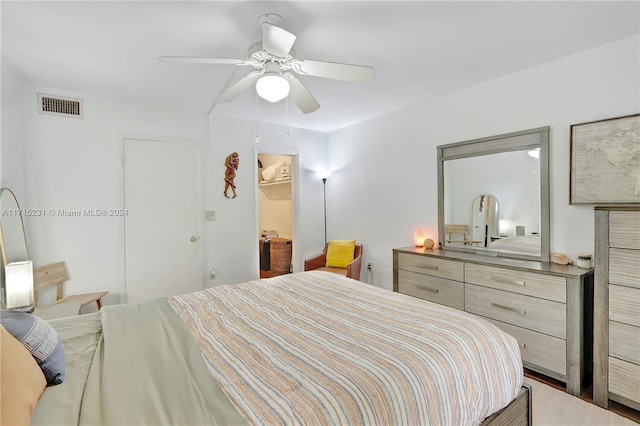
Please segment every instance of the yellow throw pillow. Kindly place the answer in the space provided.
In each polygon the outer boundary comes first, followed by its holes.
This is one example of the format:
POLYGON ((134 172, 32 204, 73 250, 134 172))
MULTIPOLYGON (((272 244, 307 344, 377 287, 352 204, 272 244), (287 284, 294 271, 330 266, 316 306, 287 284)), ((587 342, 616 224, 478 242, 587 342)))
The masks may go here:
POLYGON ((348 264, 352 262, 354 258, 354 252, 356 240, 330 240, 328 246, 326 260, 326 267, 347 268, 348 264))
POLYGON ((0 425, 28 425, 33 411, 38 400, 44 391, 47 384, 44 374, 34 358, 26 348, 0 324, 0 415, 0 425))

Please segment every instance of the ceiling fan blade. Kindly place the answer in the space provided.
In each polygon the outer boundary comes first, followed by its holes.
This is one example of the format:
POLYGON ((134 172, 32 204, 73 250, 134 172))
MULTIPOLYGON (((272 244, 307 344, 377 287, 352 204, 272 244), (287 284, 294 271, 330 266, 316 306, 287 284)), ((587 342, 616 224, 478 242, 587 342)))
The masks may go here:
POLYGON ((284 76, 290 84, 290 89, 289 96, 305 115, 318 109, 320 105, 317 101, 306 88, 299 79, 297 79, 292 73, 284 73, 284 76))
POLYGON ((355 65, 330 62, 311 60, 293 60, 291 64, 294 71, 299 74, 308 75, 358 83, 367 83, 375 80, 375 72, 373 68, 369 66, 355 65))
POLYGON ((234 99, 243 92, 255 84, 255 83, 262 74, 258 71, 254 71, 249 73, 242 78, 237 82, 226 89, 223 93, 218 96, 217 101, 220 102, 228 102, 234 99))
POLYGON ((169 56, 163 56, 158 58, 161 62, 188 63, 195 63, 218 64, 241 65, 252 65, 249 61, 245 60, 235 59, 211 58, 195 57, 169 56))
POLYGON ((282 58, 287 57, 296 39, 295 35, 277 26, 267 23, 263 23, 263 39, 262 46, 264 50, 271 54, 282 58))

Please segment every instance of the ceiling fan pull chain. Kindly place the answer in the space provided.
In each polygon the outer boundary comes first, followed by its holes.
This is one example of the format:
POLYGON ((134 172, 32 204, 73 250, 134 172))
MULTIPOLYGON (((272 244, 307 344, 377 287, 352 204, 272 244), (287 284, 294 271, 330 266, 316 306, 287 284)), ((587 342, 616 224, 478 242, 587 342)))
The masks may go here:
POLYGON ((256 134, 255 139, 255 143, 259 143, 260 141, 258 125, 258 107, 259 103, 257 91, 255 94, 256 105, 256 109, 255 128, 255 132, 256 134))
POLYGON ((289 96, 287 96, 286 101, 286 135, 285 133, 286 138, 289 138, 290 134, 289 131, 289 96))

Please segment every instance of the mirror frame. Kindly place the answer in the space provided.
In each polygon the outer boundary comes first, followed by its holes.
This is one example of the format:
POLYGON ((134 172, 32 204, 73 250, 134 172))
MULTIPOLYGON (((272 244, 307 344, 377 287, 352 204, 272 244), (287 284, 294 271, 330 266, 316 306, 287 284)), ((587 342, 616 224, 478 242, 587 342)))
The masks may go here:
POLYGON ((546 126, 522 131, 475 139, 451 144, 437 146, 438 226, 439 242, 443 250, 460 251, 507 258, 531 260, 549 262, 550 258, 550 192, 549 169, 549 135, 550 127, 546 126), (505 152, 529 150, 540 147, 540 227, 541 249, 540 256, 503 252, 496 250, 449 246, 445 245, 444 200, 444 162, 450 160, 488 155, 505 152))

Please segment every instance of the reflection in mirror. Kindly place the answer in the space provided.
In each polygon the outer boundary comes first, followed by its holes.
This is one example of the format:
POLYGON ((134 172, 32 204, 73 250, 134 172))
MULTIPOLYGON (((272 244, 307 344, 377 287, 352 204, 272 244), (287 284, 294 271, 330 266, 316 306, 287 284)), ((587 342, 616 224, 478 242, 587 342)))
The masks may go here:
POLYGON ((535 129, 446 145, 438 147, 438 171, 439 235, 443 248, 516 258, 549 261, 549 200, 548 177, 548 127, 535 129), (453 240, 446 231, 454 224, 460 227, 467 227, 470 231, 465 245, 453 240), (538 157, 530 155, 529 151, 535 151, 538 157))
MULTIPOLYGON (((518 252, 518 247, 510 247, 519 244, 520 240, 505 240, 510 237, 516 237, 516 226, 524 227, 528 235, 538 235, 540 228, 540 197, 539 160, 528 155, 526 151, 512 151, 446 161, 444 165, 445 189, 444 211, 445 217, 445 225, 450 223, 465 224, 473 231, 472 239, 474 247, 510 250, 518 252), (489 212, 494 200, 500 200, 500 210, 489 212), (487 213, 492 213, 492 218, 487 217, 487 213), (497 239, 506 239, 498 244, 497 239), (498 226, 501 220, 502 227, 498 226)), ((523 254, 540 256, 540 238, 534 238, 523 247, 523 254)))
POLYGON ((472 205, 473 231, 473 244, 482 247, 488 247, 490 243, 499 237, 499 204, 496 197, 486 194, 482 194, 475 198, 472 205))
POLYGON ((4 308, 11 309, 18 309, 30 312, 33 308, 34 299, 33 280, 33 268, 32 263, 29 259, 21 209, 12 191, 3 187, 0 191, 0 253, 2 258, 0 276, 1 280, 0 287, 0 299, 4 308))
POLYGON ((29 259, 27 249, 21 212, 17 201, 12 191, 7 188, 2 188, 0 194, 0 234, 1 238, 3 263, 5 264, 18 261, 25 261, 29 259))

